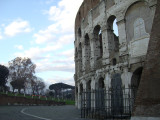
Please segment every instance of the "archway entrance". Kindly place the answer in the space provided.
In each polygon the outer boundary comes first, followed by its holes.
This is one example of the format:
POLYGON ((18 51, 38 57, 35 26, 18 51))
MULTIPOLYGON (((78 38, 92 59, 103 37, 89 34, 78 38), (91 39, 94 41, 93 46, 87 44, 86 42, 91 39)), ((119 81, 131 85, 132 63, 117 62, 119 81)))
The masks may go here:
POLYGON ((137 94, 137 92, 139 85, 142 73, 143 67, 139 67, 141 68, 137 68, 133 73, 131 80, 131 92, 132 104, 131 102, 133 108, 134 104, 137 94))
POLYGON ((123 99, 122 84, 121 75, 120 73, 116 73, 112 76, 111 85, 112 86, 111 90, 112 88, 111 93, 111 100, 112 114, 117 115, 119 115, 123 113, 123 99))
POLYGON ((87 109, 90 110, 91 108, 91 81, 90 79, 87 83, 86 97, 87 109))
POLYGON ((102 39, 101 27, 98 25, 96 26, 95 27, 93 32, 94 36, 95 41, 94 39, 95 46, 94 44, 95 54, 94 52, 96 59, 97 57, 97 60, 102 58, 103 54, 103 50, 102 39))
POLYGON ((96 99, 95 97, 96 101, 95 100, 96 104, 96 108, 98 108, 100 110, 104 109, 105 105, 105 98, 104 100, 105 96, 104 98, 105 94, 104 95, 105 91, 105 87, 104 82, 104 78, 101 77, 98 81, 97 86, 97 90, 95 91, 95 95, 96 99))

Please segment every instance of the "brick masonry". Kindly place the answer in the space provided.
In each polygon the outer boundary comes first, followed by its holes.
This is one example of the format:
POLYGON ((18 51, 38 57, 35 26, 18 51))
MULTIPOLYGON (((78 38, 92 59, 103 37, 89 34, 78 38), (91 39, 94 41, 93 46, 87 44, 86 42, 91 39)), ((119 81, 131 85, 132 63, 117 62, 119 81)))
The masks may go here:
POLYGON ((146 59, 145 64, 142 75, 140 83, 136 101, 135 107, 134 111, 133 116, 147 116, 160 117, 160 8, 159 10, 160 5, 160 1, 158 0, 157 1, 157 7, 153 23, 149 45, 146 59))

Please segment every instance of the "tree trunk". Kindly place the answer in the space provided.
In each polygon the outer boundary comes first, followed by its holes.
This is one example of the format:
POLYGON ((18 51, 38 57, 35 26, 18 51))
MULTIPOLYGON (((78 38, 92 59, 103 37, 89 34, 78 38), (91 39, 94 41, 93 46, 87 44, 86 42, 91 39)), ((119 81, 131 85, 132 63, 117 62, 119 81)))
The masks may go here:
POLYGON ((18 93, 20 94, 21 89, 18 89, 18 93))

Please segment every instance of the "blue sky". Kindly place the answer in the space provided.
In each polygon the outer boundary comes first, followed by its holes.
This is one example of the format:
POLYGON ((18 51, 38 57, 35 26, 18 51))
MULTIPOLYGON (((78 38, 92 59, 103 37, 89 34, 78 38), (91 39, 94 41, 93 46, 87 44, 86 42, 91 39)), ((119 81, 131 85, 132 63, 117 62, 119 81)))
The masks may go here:
POLYGON ((0 60, 0 64, 7 65, 8 62, 18 56, 23 57, 29 57, 37 65, 36 70, 36 75, 44 80, 48 85, 57 82, 62 82, 74 85, 73 74, 74 76, 74 23, 76 14, 83 0, 1 0, 0 3, 0 56, 1 54, 0 60))

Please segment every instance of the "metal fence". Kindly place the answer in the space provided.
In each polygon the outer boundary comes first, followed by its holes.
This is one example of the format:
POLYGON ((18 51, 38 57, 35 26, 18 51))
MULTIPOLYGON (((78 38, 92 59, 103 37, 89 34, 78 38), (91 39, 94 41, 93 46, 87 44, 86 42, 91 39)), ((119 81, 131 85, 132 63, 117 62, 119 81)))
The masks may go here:
POLYGON ((135 99, 135 94, 137 89, 133 88, 115 87, 117 88, 111 88, 107 90, 101 89, 95 90, 89 91, 91 90, 83 90, 83 91, 80 97, 81 101, 81 117, 84 118, 104 119, 110 119, 112 120, 117 119, 121 119, 126 120, 130 119, 134 103, 135 99))

